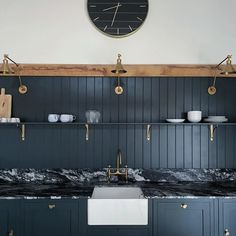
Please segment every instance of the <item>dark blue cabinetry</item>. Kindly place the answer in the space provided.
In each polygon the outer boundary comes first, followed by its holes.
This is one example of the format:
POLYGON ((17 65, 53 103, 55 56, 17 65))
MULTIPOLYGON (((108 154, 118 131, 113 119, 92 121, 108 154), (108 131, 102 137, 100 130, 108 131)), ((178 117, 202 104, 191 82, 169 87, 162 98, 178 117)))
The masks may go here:
POLYGON ((236 235, 236 199, 221 199, 219 202, 219 236, 227 236, 232 235, 232 236, 236 235))
POLYGON ((88 226, 87 232, 87 236, 151 236, 151 234, 149 234, 149 230, 146 228, 142 228, 138 226, 136 227, 124 227, 123 229, 121 225, 121 227, 113 226, 95 227, 88 226))
POLYGON ((23 203, 24 221, 24 236, 53 236, 51 235, 60 236, 73 236, 78 235, 77 231, 78 221, 78 201, 68 200, 58 200, 54 201, 42 200, 34 200, 30 201, 28 200, 23 203))
POLYGON ((87 223, 87 199, 70 200, 72 199, 56 200, 0 200, 0 235, 8 236, 12 229, 15 236, 50 236, 54 235, 59 236, 217 236, 236 235, 236 199, 211 199, 207 198, 191 199, 155 199, 149 200, 149 226, 89 226, 87 223))
POLYGON ((170 199, 161 200, 154 200, 153 219, 153 236, 214 236, 214 228, 212 223, 213 215, 213 200, 199 199, 176 199, 178 200, 170 199))
POLYGON ((20 204, 18 201, 10 200, 1 200, 0 203, 0 235, 6 236, 9 235, 19 235, 20 230, 19 215, 19 208, 20 204))

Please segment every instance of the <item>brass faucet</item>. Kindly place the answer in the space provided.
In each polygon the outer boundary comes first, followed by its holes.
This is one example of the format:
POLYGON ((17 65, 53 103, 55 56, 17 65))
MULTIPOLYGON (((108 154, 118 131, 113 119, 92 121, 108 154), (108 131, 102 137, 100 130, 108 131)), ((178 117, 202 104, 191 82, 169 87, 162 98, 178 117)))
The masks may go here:
POLYGON ((111 177, 111 176, 115 175, 113 176, 125 176, 125 179, 127 183, 128 181, 128 168, 127 164, 125 167, 125 171, 124 168, 121 168, 122 162, 122 154, 120 149, 118 149, 117 156, 117 165, 116 169, 112 168, 111 169, 111 165, 108 166, 108 169, 107 173, 108 177, 108 181, 110 181, 111 177))

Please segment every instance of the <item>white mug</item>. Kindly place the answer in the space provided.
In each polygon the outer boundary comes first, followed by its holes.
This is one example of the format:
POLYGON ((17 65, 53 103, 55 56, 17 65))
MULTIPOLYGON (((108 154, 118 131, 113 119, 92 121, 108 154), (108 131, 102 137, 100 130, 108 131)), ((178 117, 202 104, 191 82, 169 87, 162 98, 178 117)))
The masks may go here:
POLYGON ((3 118, 5 117, 1 118, 0 122, 5 123, 9 122, 9 119, 11 118, 3 118))
POLYGON ((60 115, 56 114, 49 114, 48 116, 48 120, 50 123, 54 123, 59 121, 60 115))
POLYGON ((10 118, 10 122, 13 123, 18 123, 18 118, 10 118))
POLYGON ((69 122, 74 122, 72 121, 76 120, 76 116, 75 116, 68 114, 62 114, 60 117, 60 121, 64 123, 69 122))

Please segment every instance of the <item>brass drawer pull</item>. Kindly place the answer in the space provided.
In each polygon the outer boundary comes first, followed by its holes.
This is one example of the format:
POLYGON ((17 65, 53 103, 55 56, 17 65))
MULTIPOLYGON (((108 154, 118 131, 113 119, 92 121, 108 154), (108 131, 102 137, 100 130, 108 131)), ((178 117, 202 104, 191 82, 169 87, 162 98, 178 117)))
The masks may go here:
POLYGON ((230 236, 230 233, 228 229, 225 229, 224 234, 224 236, 230 236))
POLYGON ((57 206, 54 204, 49 204, 48 207, 49 209, 53 209, 57 206))
POLYGON ((187 209, 188 207, 188 205, 183 203, 181 205, 182 210, 183 209, 187 209))
POLYGON ((8 236, 14 236, 14 233, 12 229, 11 229, 8 234, 8 236))

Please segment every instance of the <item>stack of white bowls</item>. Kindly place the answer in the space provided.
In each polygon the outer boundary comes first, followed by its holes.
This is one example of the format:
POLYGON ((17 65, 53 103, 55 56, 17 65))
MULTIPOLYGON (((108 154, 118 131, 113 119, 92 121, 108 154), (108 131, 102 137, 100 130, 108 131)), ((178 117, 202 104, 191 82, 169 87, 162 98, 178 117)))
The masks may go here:
POLYGON ((202 119, 202 111, 189 111, 187 114, 187 118, 189 122, 194 123, 199 123, 202 119))

